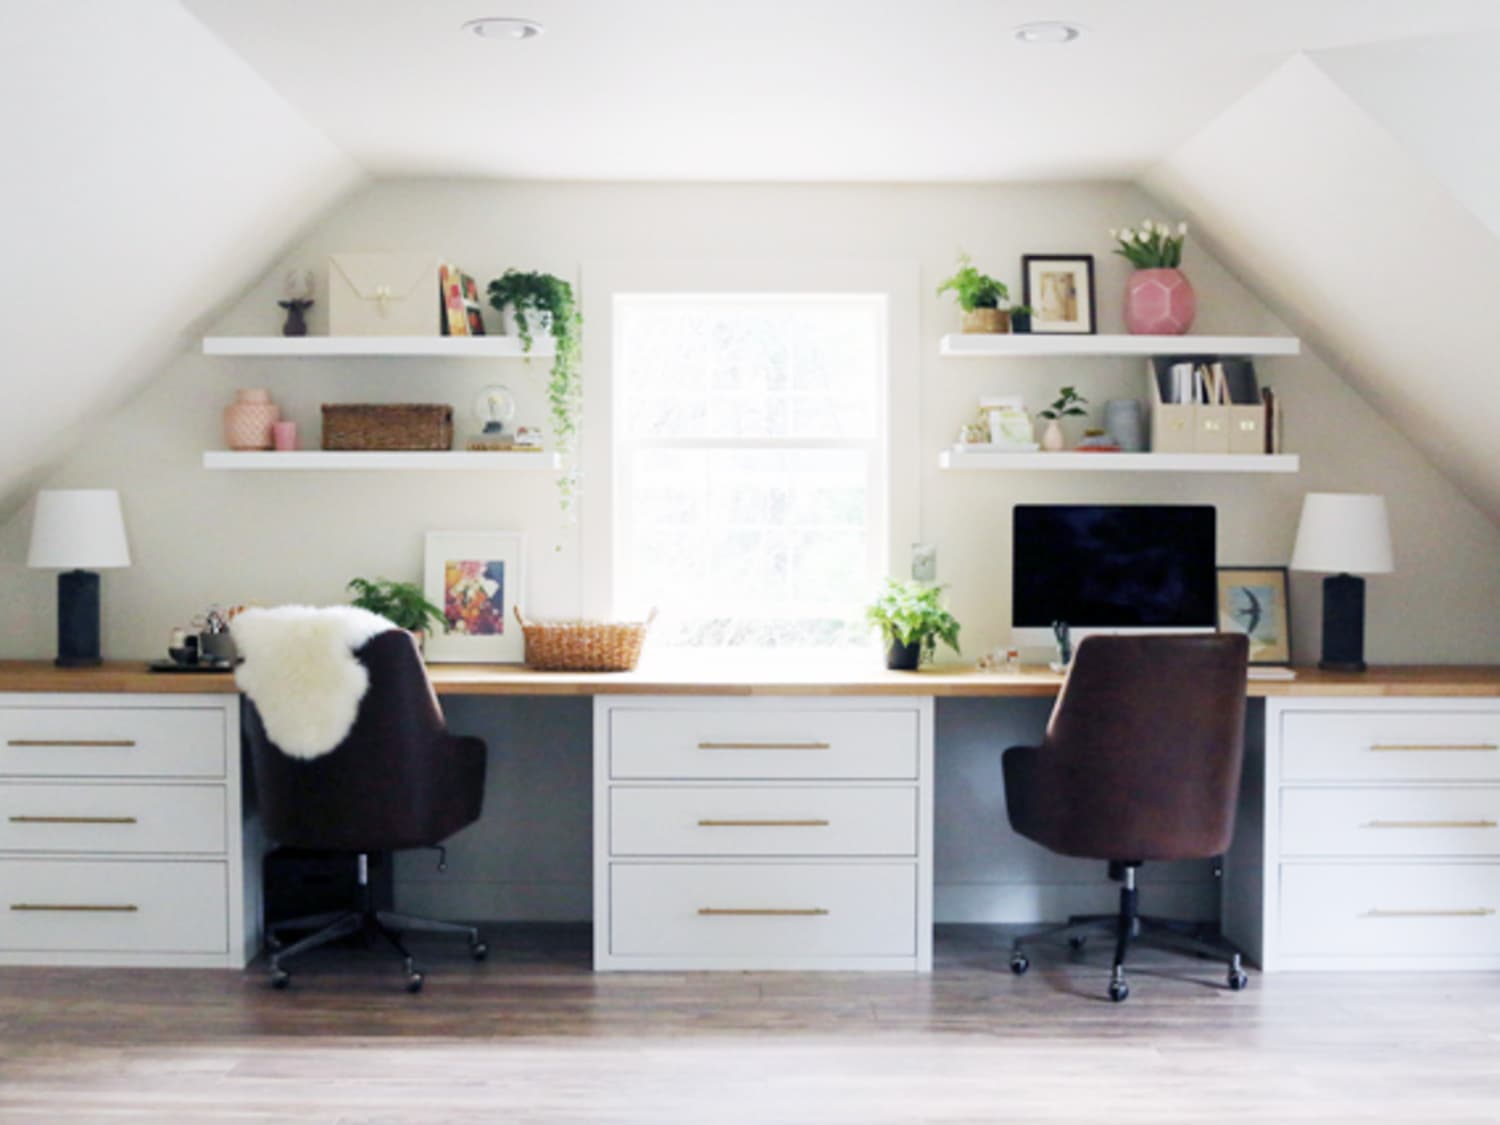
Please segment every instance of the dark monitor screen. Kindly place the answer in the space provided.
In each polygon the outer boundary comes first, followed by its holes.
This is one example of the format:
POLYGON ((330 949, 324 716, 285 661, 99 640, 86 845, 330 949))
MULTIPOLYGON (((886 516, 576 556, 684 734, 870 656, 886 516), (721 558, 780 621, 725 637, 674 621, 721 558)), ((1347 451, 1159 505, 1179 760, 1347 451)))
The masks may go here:
POLYGON ((1057 620, 1076 628, 1213 628, 1216 623, 1216 512, 1212 506, 1098 505, 1016 505, 1013 514, 1012 625, 1018 628, 1050 627, 1057 620))

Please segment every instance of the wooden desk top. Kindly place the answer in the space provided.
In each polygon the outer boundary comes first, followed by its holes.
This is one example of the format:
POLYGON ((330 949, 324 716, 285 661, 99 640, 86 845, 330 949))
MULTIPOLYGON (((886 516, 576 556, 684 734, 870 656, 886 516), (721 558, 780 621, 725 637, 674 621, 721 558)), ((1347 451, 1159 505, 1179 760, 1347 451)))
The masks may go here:
MULTIPOLYGON (((540 695, 589 696, 598 694, 1009 697, 1049 697, 1055 695, 1063 677, 1043 668, 1024 668, 1018 673, 991 673, 957 665, 939 666, 917 672, 891 672, 859 660, 769 664, 765 659, 723 658, 683 660, 661 656, 628 673, 539 672, 521 666, 434 664, 428 670, 439 695, 540 695)), ((1375 667, 1362 674, 1336 674, 1300 667, 1295 680, 1251 680, 1248 694, 1252 697, 1315 696, 1368 697, 1500 697, 1500 666, 1429 665, 1375 667)), ((90 669, 59 669, 43 661, 0 661, 0 692, 178 693, 231 693, 237 690, 229 673, 152 673, 143 662, 112 662, 90 669)))

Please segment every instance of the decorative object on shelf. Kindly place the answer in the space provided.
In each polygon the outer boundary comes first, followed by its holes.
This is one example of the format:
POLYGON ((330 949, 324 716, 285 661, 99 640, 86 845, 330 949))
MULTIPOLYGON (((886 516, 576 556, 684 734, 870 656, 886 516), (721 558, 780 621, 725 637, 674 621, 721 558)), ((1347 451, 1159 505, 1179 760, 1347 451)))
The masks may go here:
POLYGON ((329 255, 329 302, 330 334, 336 336, 443 336, 445 310, 441 279, 442 262, 435 255, 418 252, 343 252, 329 255), (431 300, 435 292, 439 301, 431 300))
POLYGON ((1104 409, 1105 429, 1123 452, 1143 452, 1145 447, 1144 413, 1142 403, 1135 399, 1117 399, 1106 401, 1104 409))
POLYGON ((264 389, 244 389, 237 391, 235 401, 222 412, 225 440, 230 449, 240 451, 269 450, 274 444, 272 426, 280 420, 280 408, 272 402, 269 392, 264 389))
POLYGON ((322 449, 333 451, 448 451, 453 445, 453 408, 445 404, 323 404, 322 409, 322 449))
POLYGON ((1127 331, 1139 335, 1182 335, 1190 329, 1196 313, 1196 298, 1193 288, 1179 268, 1187 230, 1186 222, 1178 223, 1174 234, 1168 223, 1145 219, 1138 229, 1128 228, 1109 231, 1118 246, 1114 253, 1126 258, 1136 269, 1127 282, 1125 313, 1127 331))
POLYGON ((960 254, 958 271, 939 286, 936 292, 939 296, 950 291, 954 293, 962 310, 961 329, 963 333, 1002 334, 1010 331, 1010 314, 1001 306, 1009 301, 1008 287, 1003 283, 980 272, 973 264, 969 254, 960 254))
POLYGON ((131 563, 119 495, 115 490, 42 490, 37 496, 27 560, 28 568, 60 570, 57 582, 57 667, 98 666, 102 661, 100 639, 100 569, 129 567, 131 563))
POLYGON ((1275 566, 1221 566, 1217 568, 1219 632, 1244 633, 1249 639, 1249 664, 1288 665, 1291 661, 1290 607, 1288 597, 1288 568, 1275 566))
POLYGON ((1035 311, 1029 306, 1023 304, 1012 306, 1009 311, 1011 331, 1016 334, 1029 334, 1032 330, 1032 319, 1035 311))
POLYGON ((1023 304, 1033 310, 1031 331, 1036 334, 1093 334, 1097 331, 1094 278, 1094 260, 1092 255, 1024 255, 1022 259, 1023 304))
POLYGON ((281 334, 286 337, 301 337, 307 334, 305 311, 313 306, 314 276, 311 270, 291 270, 285 275, 283 283, 283 299, 277 303, 287 314, 281 334))
POLYGON ((296 421, 278 420, 272 424, 272 434, 274 449, 279 452, 295 452, 298 448, 298 431, 296 421))
POLYGON ((630 671, 636 667, 647 632, 656 615, 654 608, 642 622, 602 622, 586 620, 536 621, 527 620, 518 606, 513 612, 522 629, 525 642, 525 664, 533 669, 551 671, 630 671))
POLYGON ((471 334, 465 307, 463 289, 463 276, 456 266, 448 263, 439 263, 439 283, 443 316, 442 333, 446 336, 464 337, 471 334))
POLYGON ((513 395, 508 388, 502 385, 491 385, 483 388, 474 399, 473 410, 480 425, 480 432, 467 440, 466 449, 473 451, 503 451, 515 449, 517 445, 514 435, 506 432, 505 425, 513 419, 516 412, 516 403, 513 395))
POLYGON ((1051 405, 1038 412, 1038 417, 1048 422, 1041 440, 1042 449, 1054 452, 1064 449, 1065 443, 1060 424, 1063 417, 1085 416, 1087 412, 1083 408, 1088 402, 1087 398, 1078 393, 1073 386, 1065 386, 1060 389, 1058 397, 1051 405))
POLYGON ((416 637, 419 648, 424 647, 429 631, 444 626, 443 611, 426 599, 421 588, 414 583, 378 578, 373 580, 357 577, 346 583, 346 591, 352 594, 350 604, 383 617, 394 625, 411 633, 416 637))
POLYGON ((1364 581, 1361 575, 1391 573, 1394 566, 1386 503, 1383 495, 1339 493, 1308 493, 1305 497, 1290 566, 1291 570, 1324 572, 1321 670, 1364 672, 1364 581))
POLYGON ((1103 429, 1092 428, 1085 431, 1084 435, 1076 447, 1077 451, 1084 452, 1117 453, 1123 452, 1121 446, 1103 429))
MULTIPOLYGON (((532 350, 534 329, 550 332, 556 345, 548 385, 548 394, 554 449, 566 459, 572 452, 581 410, 581 319, 571 284, 553 275, 508 269, 501 277, 488 282, 489 304, 502 314, 509 310, 525 354, 532 350)), ((562 510, 569 510, 577 494, 577 476, 575 468, 565 468, 558 481, 562 510)))
POLYGON ((987 396, 980 399, 980 412, 985 425, 985 443, 989 451, 1011 450, 1019 452, 1034 451, 1037 447, 1033 439, 1033 424, 1025 409, 1023 400, 1018 396, 987 396))
POLYGON ((941 640, 955 652, 959 652, 959 622, 940 604, 943 587, 919 582, 887 578, 880 594, 865 612, 868 622, 879 629, 887 647, 886 666, 893 670, 915 670, 923 660, 931 661, 935 655, 937 641, 941 640))
POLYGON ((523 592, 525 540, 521 533, 491 532, 434 532, 426 535, 424 592, 427 599, 442 609, 442 628, 427 639, 427 659, 435 661, 520 663, 524 657, 523 631, 509 620, 516 602, 523 592))

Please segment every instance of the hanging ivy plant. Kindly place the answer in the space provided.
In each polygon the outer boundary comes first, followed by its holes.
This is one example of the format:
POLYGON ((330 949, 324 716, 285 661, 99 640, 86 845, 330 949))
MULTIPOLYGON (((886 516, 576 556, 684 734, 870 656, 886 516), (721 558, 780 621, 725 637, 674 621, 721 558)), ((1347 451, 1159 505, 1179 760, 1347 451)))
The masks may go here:
POLYGON ((525 354, 531 353, 535 332, 551 333, 555 341, 555 354, 547 386, 554 448, 564 459, 565 467, 558 481, 562 508, 567 511, 577 496, 577 468, 571 464, 581 411, 581 319, 571 283, 550 274, 509 269, 501 277, 490 281, 487 288, 491 306, 502 314, 509 309, 525 354))

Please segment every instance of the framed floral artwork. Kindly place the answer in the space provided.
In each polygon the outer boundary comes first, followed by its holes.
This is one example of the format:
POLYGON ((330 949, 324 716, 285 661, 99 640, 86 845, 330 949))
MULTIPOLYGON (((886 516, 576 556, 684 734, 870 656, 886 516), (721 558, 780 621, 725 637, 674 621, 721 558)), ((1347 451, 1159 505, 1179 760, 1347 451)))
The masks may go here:
POLYGON ((1288 570, 1285 566, 1247 567, 1218 567, 1219 632, 1245 633, 1250 640, 1249 664, 1285 664, 1291 663, 1290 614, 1288 599, 1288 570))
POLYGON ((513 608, 524 589, 525 536, 510 532, 431 532, 426 536, 424 592, 429 600, 443 611, 444 629, 433 633, 426 642, 426 659, 435 662, 473 662, 518 663, 524 661, 524 638, 513 608))

